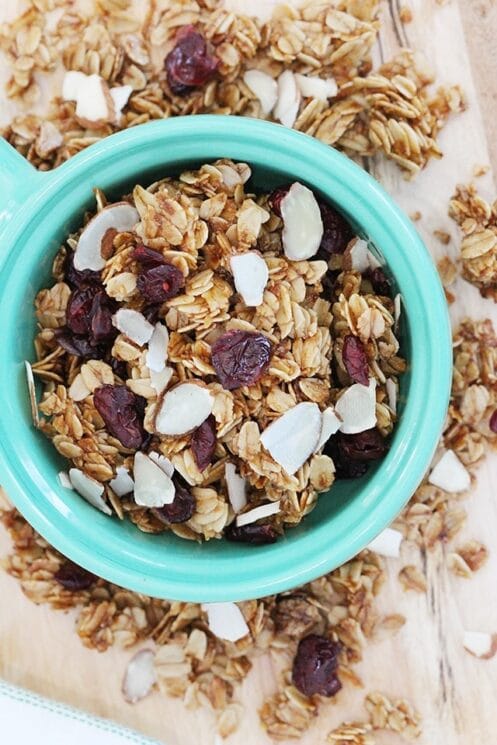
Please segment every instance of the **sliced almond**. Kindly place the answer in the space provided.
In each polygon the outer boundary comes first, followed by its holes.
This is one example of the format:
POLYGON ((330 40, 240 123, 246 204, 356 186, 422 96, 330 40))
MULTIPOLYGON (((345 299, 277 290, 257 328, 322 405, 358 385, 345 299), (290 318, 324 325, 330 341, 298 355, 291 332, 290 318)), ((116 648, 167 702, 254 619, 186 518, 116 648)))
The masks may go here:
POLYGON ((127 468, 122 466, 116 467, 116 477, 109 482, 109 485, 117 496, 121 497, 134 491, 134 482, 127 468))
POLYGON ((78 373, 71 384, 68 391, 69 395, 72 400, 78 402, 83 400, 92 393, 87 386, 85 382, 81 373, 78 373))
POLYGON ((122 690, 125 700, 129 703, 134 704, 146 697, 151 691, 156 681, 156 676, 154 664, 155 656, 154 650, 146 649, 142 649, 134 655, 127 666, 122 685, 122 690))
POLYGON ((268 280, 269 274, 267 264, 259 253, 255 251, 248 252, 230 257, 230 264, 233 275, 236 290, 241 296, 246 306, 251 307, 255 307, 262 304, 264 291, 268 280))
POLYGON ((447 450, 432 470, 428 478, 429 483, 450 493, 456 493, 465 491, 469 489, 471 484, 471 478, 469 473, 457 456, 452 450, 447 450))
POLYGON ((74 265, 76 269, 81 271, 87 269, 94 271, 101 271, 105 265, 105 260, 102 255, 102 241, 110 228, 119 231, 130 231, 139 220, 139 214, 133 206, 126 202, 118 202, 105 207, 96 214, 85 227, 79 239, 74 255, 74 265))
POLYGON ((116 312, 112 318, 113 325, 130 340, 141 346, 149 342, 154 331, 154 326, 139 312, 135 310, 122 308, 116 312))
POLYGON ((60 485, 64 488, 68 489, 73 490, 73 486, 69 477, 69 473, 62 471, 58 473, 58 477, 60 485))
POLYGON ((254 69, 246 71, 243 77, 244 82, 257 97, 260 101, 262 112, 266 115, 270 113, 275 106, 278 96, 278 83, 269 75, 259 70, 254 69))
POLYGON ((268 426, 261 435, 260 441, 276 462, 280 464, 289 475, 293 475, 314 452, 320 437, 322 426, 322 419, 318 404, 309 402, 301 402, 288 410, 268 426))
POLYGON ((152 460, 170 477, 172 477, 175 469, 173 463, 166 457, 154 451, 153 451, 148 454, 151 460, 152 460))
POLYGON ((87 76, 83 73, 79 71, 67 71, 64 76, 62 86, 62 98, 66 101, 76 101, 79 93, 85 83, 87 76))
POLYGON ((133 475, 135 484, 134 491, 134 499, 136 504, 147 507, 159 508, 172 503, 175 496, 175 489, 174 484, 171 479, 158 464, 142 452, 136 452, 134 459, 133 475))
POLYGON ((235 465, 231 463, 225 463, 225 475, 229 500, 234 512, 239 513, 247 504, 247 498, 246 494, 247 488, 247 481, 237 473, 235 465))
POLYGON ((149 370, 158 373, 164 370, 166 361, 169 341, 169 334, 165 325, 159 322, 155 324, 155 325, 152 335, 148 344, 148 350, 146 356, 146 364, 149 370))
POLYGON ((319 205, 312 191, 302 184, 295 181, 281 201, 280 208, 284 225, 282 235, 283 248, 286 256, 291 260, 297 261, 311 258, 317 253, 323 236, 323 225, 319 205))
POLYGON ((376 553, 386 557, 397 558, 400 556, 400 546, 404 536, 399 531, 389 528, 385 528, 367 547, 368 549, 376 553))
POLYGON ((273 112, 274 117, 285 126, 291 128, 294 124, 296 120, 301 98, 300 92, 297 86, 294 74, 289 70, 285 70, 279 77, 277 83, 277 102, 273 112))
POLYGON ((111 88, 109 92, 113 102, 114 108, 114 122, 118 123, 121 116, 123 108, 125 107, 133 90, 132 85, 124 85, 111 88))
POLYGON ((331 436, 338 431, 342 422, 332 407, 327 407, 322 413, 322 427, 319 440, 314 452, 316 452, 321 449, 331 436))
POLYGON ((388 398, 388 404, 393 413, 396 414, 397 410, 397 398, 398 394, 397 385, 392 378, 387 378, 385 385, 386 390, 388 398))
POLYGON ((240 609, 235 603, 227 602, 225 603, 206 603, 201 606, 202 610, 207 613, 209 630, 217 637, 231 642, 235 642, 249 634, 250 630, 240 609))
POLYGON ((241 527, 255 522, 258 520, 277 514, 280 510, 280 500, 274 502, 270 502, 259 506, 243 514, 237 515, 236 520, 236 526, 241 527))
POLYGON ((150 375, 151 385, 152 387, 157 393, 159 395, 166 389, 171 379, 174 372, 172 368, 166 367, 161 371, 157 372, 151 371, 150 375))
POLYGON ((376 397, 375 393, 376 385, 376 380, 371 377, 368 388, 361 384, 354 384, 345 391, 335 404, 335 411, 342 421, 339 430, 345 434, 356 434, 372 428, 376 425, 377 420, 376 413, 376 397))
POLYGON ((75 115, 81 124, 89 128, 97 127, 107 122, 115 120, 114 105, 106 81, 98 75, 94 74, 86 76, 84 80, 80 80, 79 88, 77 94, 75 115))
POLYGON ((394 298, 394 314, 395 328, 397 328, 400 319, 402 306, 402 298, 400 294, 396 294, 394 298))
POLYGON ((87 502, 107 515, 111 515, 112 512, 109 506, 103 498, 104 488, 103 484, 90 477, 79 469, 72 467, 69 471, 69 477, 72 486, 87 502))
POLYGON ((497 634, 492 634, 484 632, 466 631, 465 630, 463 638, 463 645, 465 649, 473 655, 481 659, 491 659, 497 653, 497 634))
POLYGON ((24 361, 29 397, 30 401, 31 413, 34 426, 38 428, 40 424, 35 384, 33 372, 31 365, 28 361, 24 361))
POLYGON ((336 96, 338 91, 338 87, 335 79, 331 77, 327 79, 325 79, 313 76, 308 76, 300 74, 295 75, 297 85, 303 97, 311 97, 319 100, 326 101, 330 98, 336 96))
POLYGON ((179 435, 189 432, 202 424, 212 411, 214 400, 208 388, 196 383, 182 383, 166 393, 156 418, 156 432, 167 435, 179 435))

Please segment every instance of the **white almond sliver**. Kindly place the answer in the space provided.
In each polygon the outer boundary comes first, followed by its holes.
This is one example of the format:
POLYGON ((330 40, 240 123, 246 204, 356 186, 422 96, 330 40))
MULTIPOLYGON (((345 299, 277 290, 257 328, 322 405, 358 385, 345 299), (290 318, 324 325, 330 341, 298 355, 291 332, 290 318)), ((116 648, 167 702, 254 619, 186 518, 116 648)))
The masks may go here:
POLYGON ((398 558, 400 555, 400 546, 404 536, 399 531, 389 528, 385 528, 367 547, 368 549, 385 557, 398 558))
POLYGON ((463 645, 465 649, 473 655, 481 659, 490 659, 497 653, 497 634, 492 634, 484 632, 466 631, 465 630, 463 638, 463 645))
POLYGON ((397 385, 392 378, 387 378, 385 385, 386 390, 388 398, 388 404, 393 413, 396 414, 397 410, 397 385))
POLYGON ((128 85, 124 85, 111 88, 109 91, 111 97, 114 105, 114 121, 117 123, 122 113, 122 110, 127 103, 133 90, 132 86, 128 85))
POLYGON ((72 467, 69 471, 69 478, 73 487, 87 502, 107 515, 111 515, 112 512, 109 506, 105 501, 102 496, 104 492, 104 485, 90 477, 80 470, 72 467))
POLYGON ((29 396, 30 400, 31 413, 34 426, 38 428, 40 423, 39 418, 38 406, 37 404, 35 383, 34 378, 33 371, 31 365, 27 360, 24 363, 29 396))
POLYGON ((69 396, 72 400, 78 402, 84 400, 91 392, 84 381, 83 377, 80 372, 74 379, 68 390, 69 396))
POLYGON ((298 88, 304 97, 311 97, 319 100, 326 101, 330 98, 336 96, 338 89, 336 81, 334 78, 323 79, 315 76, 308 76, 300 74, 296 74, 295 76, 298 88))
POLYGON ((62 471, 58 473, 58 477, 60 485, 64 488, 68 489, 73 490, 73 486, 69 477, 69 473, 62 471))
POLYGON ((447 450, 439 461, 432 470, 428 478, 428 482, 435 486, 440 488, 449 493, 456 493, 465 491, 469 489, 471 484, 470 474, 454 452, 451 450, 447 450))
POLYGON ((109 483, 109 485, 117 496, 121 497, 134 491, 134 482, 127 468, 120 466, 116 468, 116 476, 109 483))
POLYGON ((202 424, 212 411, 214 400, 208 388, 196 383, 182 383, 166 393, 156 417, 156 432, 167 435, 179 435, 189 432, 202 424))
POLYGON ((269 114, 274 107, 276 103, 278 95, 278 83, 269 75, 259 70, 252 69, 246 71, 243 77, 244 82, 257 97, 260 102, 262 111, 265 115, 269 114))
POLYGON ((396 294, 394 298, 394 313, 395 327, 397 327, 400 319, 401 313, 402 303, 402 299, 400 294, 396 294))
POLYGON ((169 334, 165 325, 159 322, 155 326, 148 345, 148 350, 146 356, 146 364, 149 369, 154 372, 160 372, 165 368, 169 339, 169 334))
POLYGON ((372 428, 376 425, 377 420, 376 413, 376 397, 375 393, 376 385, 376 379, 370 378, 368 387, 358 383, 346 389, 335 405, 335 411, 342 420, 339 430, 345 434, 356 434, 372 428))
POLYGON ((268 280, 269 274, 267 264, 259 253, 255 251, 251 251, 246 253, 232 256, 230 260, 230 264, 234 279, 235 287, 237 291, 241 296, 246 306, 251 307, 255 307, 262 304, 264 291, 268 280))
POLYGON ((153 508, 159 508, 172 503, 175 496, 175 487, 170 477, 164 471, 161 467, 142 452, 135 453, 133 471, 135 485, 134 492, 134 499, 137 505, 153 508))
POLYGON ((246 492, 247 488, 247 481, 237 473, 235 465, 231 463, 225 463, 225 475, 229 500, 234 512, 239 513, 246 506, 247 502, 246 492))
POLYGON ((77 270, 82 271, 88 269, 95 271, 101 271, 105 265, 105 261, 101 253, 102 240, 109 229, 114 229, 118 231, 130 231, 139 220, 139 214, 133 206, 126 202, 120 202, 105 206, 88 222, 80 236, 74 254, 74 265, 77 270))
POLYGON ((124 677, 122 685, 122 690, 125 700, 129 703, 134 704, 146 697, 150 692, 156 682, 156 676, 154 664, 155 655, 154 651, 147 649, 143 649, 136 653, 128 664, 124 677))
POLYGON ((349 253, 352 270, 362 273, 366 272, 370 268, 369 257, 369 251, 367 243, 365 240, 358 238, 350 249, 349 253))
POLYGON ((159 372, 150 371, 150 375, 151 385, 153 389, 158 393, 156 394, 161 394, 167 387, 171 379, 174 372, 172 368, 166 367, 159 372))
POLYGON ((323 236, 323 225, 319 205, 312 191, 302 184, 295 181, 281 201, 280 208, 284 225, 282 235, 283 246, 285 255, 291 260, 302 260, 311 258, 317 253, 323 236))
POLYGON ((226 602, 224 603, 206 603, 201 606, 202 610, 207 613, 209 630, 217 637, 234 643, 251 632, 240 609, 235 603, 226 602))
POLYGON ((263 445, 269 452, 273 458, 289 475, 293 475, 303 464, 315 450, 322 430, 322 419, 318 404, 309 402, 302 402, 291 408, 268 426, 261 435, 260 440, 263 445))
POLYGON ((277 102, 273 112, 274 117, 285 126, 291 128, 295 122, 300 104, 300 92, 296 84, 295 75, 289 70, 285 70, 279 77, 277 82, 278 92, 277 102))
POLYGON ((76 100, 76 117, 89 127, 93 124, 105 123, 114 119, 114 108, 107 84, 103 78, 96 74, 85 76, 85 79, 80 81, 79 87, 76 100))
POLYGON ((122 308, 116 312, 112 318, 113 325, 122 333, 132 341, 141 346, 147 343, 151 338, 154 331, 154 328, 140 312, 130 309, 122 308))
POLYGON ((236 517, 236 523, 237 527, 242 527, 257 521, 258 520, 277 514, 280 510, 280 500, 274 502, 270 502, 259 506, 245 513, 241 514, 236 517))
POLYGON ((336 414, 332 407, 327 407, 322 413, 322 427, 319 440, 314 452, 316 452, 321 449, 331 436, 337 432, 341 424, 341 419, 336 414))
POLYGON ((148 454, 151 460, 152 460, 170 477, 172 477, 175 469, 173 463, 166 457, 154 451, 153 451, 148 454))
POLYGON ((64 76, 62 87, 62 98, 66 101, 76 101, 79 93, 86 80, 87 76, 83 73, 79 71, 67 71, 64 76))

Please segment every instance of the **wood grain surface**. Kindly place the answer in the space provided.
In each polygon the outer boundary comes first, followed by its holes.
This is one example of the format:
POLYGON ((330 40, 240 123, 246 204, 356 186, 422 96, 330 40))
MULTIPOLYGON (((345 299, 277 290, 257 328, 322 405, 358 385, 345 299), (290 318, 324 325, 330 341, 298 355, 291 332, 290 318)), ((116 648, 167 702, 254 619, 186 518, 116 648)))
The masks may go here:
MULTIPOLYGON (((345 689, 335 702, 325 706, 312 728, 299 742, 303 745, 324 743, 326 733, 344 720, 364 719, 363 699, 366 691, 378 689, 389 695, 407 697, 423 716, 423 732, 418 745, 492 745, 497 742, 494 692, 497 686, 497 658, 484 662, 468 655, 461 646, 464 629, 497 632, 497 501, 494 488, 497 481, 497 457, 492 457, 479 469, 478 485, 467 502, 468 520, 460 539, 477 538, 491 549, 490 561, 471 581, 458 578, 447 572, 442 545, 425 556, 404 545, 401 560, 388 561, 389 580, 378 601, 382 613, 401 612, 409 619, 398 635, 367 646, 363 663, 357 667, 366 687, 365 691, 345 689), (420 563, 428 576, 427 594, 404 593, 395 577, 404 563, 420 563)), ((497 170, 497 3, 491 0, 452 0, 441 6, 433 0, 410 0, 414 21, 404 26, 399 22, 399 0, 384 2, 384 20, 378 54, 386 60, 403 44, 421 50, 437 72, 440 83, 460 82, 468 97, 468 111, 450 121, 440 138, 445 158, 432 164, 413 182, 405 182, 397 168, 379 158, 366 164, 408 214, 418 209, 423 215, 417 227, 435 259, 446 253, 457 257, 457 231, 447 216, 447 203, 456 183, 470 181, 475 164, 491 164, 494 170, 478 180, 483 196, 495 198, 494 176, 497 170), (448 247, 443 246, 432 236, 435 229, 444 229, 453 237, 448 247)), ((133 707, 124 702, 119 687, 130 653, 112 649, 103 655, 83 648, 73 630, 74 616, 35 606, 24 598, 17 582, 0 571, 0 676, 36 691, 131 726, 169 745, 214 745, 215 737, 214 718, 208 711, 188 712, 178 700, 169 700, 157 693, 133 707)), ((274 674, 267 660, 261 660, 246 680, 240 695, 246 711, 240 731, 227 740, 228 745, 267 745, 270 741, 259 727, 257 710, 263 698, 275 688, 274 674)), ((457 300, 451 311, 454 322, 467 315, 492 318, 497 324, 497 307, 490 300, 482 300, 475 289, 460 280, 456 286, 457 300)), ((237 9, 270 11, 270 0, 229 0, 237 9)), ((0 21, 16 13, 17 0, 4 0, 0 4, 0 21)), ((399 736, 382 732, 377 743, 395 745, 401 742, 399 736)), ((0 118, 5 121, 13 110, 0 95, 0 118)), ((10 548, 6 534, 0 530, 0 556, 10 548)), ((7 72, 0 66, 0 82, 7 72)))

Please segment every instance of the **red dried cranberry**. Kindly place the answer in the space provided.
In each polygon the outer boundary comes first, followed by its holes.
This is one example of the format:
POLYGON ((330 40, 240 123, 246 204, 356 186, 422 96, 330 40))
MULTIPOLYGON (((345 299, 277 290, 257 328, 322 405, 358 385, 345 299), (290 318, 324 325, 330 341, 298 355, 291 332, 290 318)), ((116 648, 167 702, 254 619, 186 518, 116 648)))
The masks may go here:
POLYGON ((232 390, 240 387, 253 385, 261 378, 269 366, 272 352, 272 344, 264 334, 239 330, 233 330, 225 333, 216 340, 211 349, 213 366, 222 385, 227 390, 232 390))
POLYGON ((324 448, 324 453, 332 458, 335 468, 335 477, 337 480, 359 478, 365 475, 368 470, 369 464, 365 461, 355 461, 345 458, 342 454, 338 444, 338 436, 334 436, 329 439, 324 448))
POLYGON ((143 412, 140 408, 141 400, 127 386, 106 384, 94 390, 94 404, 110 433, 119 440, 124 447, 135 450, 140 449, 144 442, 146 434, 143 428, 143 412))
POLYGON ((93 574, 71 561, 67 560, 54 575, 54 579, 67 590, 73 592, 82 591, 87 589, 99 579, 93 574))
POLYGON ((362 342, 357 336, 349 335, 344 338, 342 355, 344 364, 348 374, 352 380, 365 386, 369 386, 368 361, 366 351, 362 342))
POLYGON ((77 289, 73 291, 69 299, 66 310, 66 322, 68 327, 74 334, 81 335, 86 335, 90 334, 91 328, 91 314, 95 292, 94 287, 87 287, 83 289, 77 289))
POLYGON ((386 276, 384 272, 379 266, 374 269, 370 270, 366 276, 370 281, 372 285, 374 291, 377 295, 386 296, 391 296, 391 285, 389 280, 386 276))
POLYGON ((353 235, 353 231, 350 225, 340 213, 326 203, 321 202, 319 203, 323 225, 323 235, 317 255, 318 258, 328 261, 333 254, 342 254, 353 235))
POLYGON ((173 524, 186 522, 191 518, 195 511, 196 503, 195 497, 191 493, 177 478, 174 478, 175 492, 175 496, 173 502, 157 509, 153 509, 153 514, 162 522, 166 524, 173 524))
POLYGON ((489 426, 492 432, 497 433, 497 410, 495 410, 491 416, 489 422, 489 426))
POLYGON ((296 688, 304 695, 309 697, 317 694, 329 697, 334 696, 342 687, 337 675, 338 657, 340 650, 340 644, 332 641, 325 637, 315 634, 311 634, 300 641, 293 663, 292 676, 292 681, 296 688))
POLYGON ((214 416, 212 414, 193 432, 191 443, 191 447, 194 459, 198 469, 202 472, 211 462, 216 446, 217 439, 216 434, 216 424, 214 416))
POLYGON ((281 217, 281 203, 283 199, 287 194, 290 188, 291 184, 289 184, 277 188, 270 194, 268 199, 270 207, 277 216, 281 217))
POLYGON ((388 446, 384 438, 376 428, 372 428, 363 432, 349 435, 341 433, 337 434, 339 451, 343 461, 348 460, 354 462, 367 462, 380 459, 388 452, 388 446))
POLYGON ((157 251, 141 245, 139 245, 134 249, 133 258, 137 261, 144 267, 148 269, 158 266, 165 263, 163 255, 157 251))
POLYGON ((147 269, 139 274, 137 281, 137 285, 138 289, 146 301, 153 304, 163 303, 165 301, 176 296, 185 283, 185 278, 180 270, 171 264, 166 263, 147 269))
POLYGON ((180 29, 176 36, 176 42, 174 47, 165 59, 165 66, 169 86, 172 92, 178 95, 186 95, 196 87, 204 85, 215 73, 219 64, 219 59, 209 53, 205 39, 191 24, 180 29))
POLYGON ((106 294, 103 290, 95 294, 91 310, 91 340, 97 343, 113 340, 117 335, 117 330, 112 323, 112 316, 116 308, 115 304, 106 294))
POLYGON ((74 266, 74 255, 72 251, 68 251, 64 269, 64 277, 66 282, 73 288, 81 289, 92 286, 97 286, 101 284, 101 277, 100 273, 89 270, 77 270, 74 266))
POLYGON ((271 544, 276 542, 278 538, 278 533, 273 525, 269 524, 250 524, 239 527, 233 523, 225 529, 224 536, 231 541, 251 544, 256 545, 271 544))
POLYGON ((62 348, 70 354, 87 359, 100 359, 104 351, 98 346, 93 346, 87 336, 79 336, 72 333, 66 326, 55 330, 55 337, 62 348))

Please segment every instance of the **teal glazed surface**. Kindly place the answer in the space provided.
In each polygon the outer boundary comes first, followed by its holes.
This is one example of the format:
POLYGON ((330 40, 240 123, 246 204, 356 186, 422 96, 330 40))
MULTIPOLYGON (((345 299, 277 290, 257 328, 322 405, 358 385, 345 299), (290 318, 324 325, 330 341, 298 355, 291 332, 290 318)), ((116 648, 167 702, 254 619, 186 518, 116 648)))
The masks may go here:
POLYGON ((440 435, 447 406, 451 375, 451 335, 445 300, 438 276, 426 249, 411 224, 377 182, 345 156, 307 136, 274 124, 243 118, 211 116, 193 116, 150 123, 118 133, 86 149, 52 172, 38 173, 0 138, 0 337, 3 343, 0 358, 0 482, 29 523, 62 553, 93 572, 124 587, 155 596, 192 601, 231 601, 258 597, 292 588, 335 568, 356 554, 392 521, 414 491, 426 471, 440 435), (321 495, 316 509, 275 545, 256 547, 214 540, 200 545, 166 534, 157 536, 142 533, 128 522, 105 516, 87 504, 81 497, 59 485, 57 472, 68 465, 56 453, 50 442, 32 426, 23 363, 34 358, 33 339, 35 329, 32 300, 39 289, 49 283, 52 260, 65 235, 80 224, 84 211, 94 205, 91 189, 98 186, 115 199, 136 183, 147 185, 155 179, 223 156, 251 164, 255 189, 268 189, 292 180, 301 180, 336 205, 381 252, 403 298, 402 351, 409 361, 409 373, 402 378, 399 419, 387 457, 362 480, 337 482, 330 493, 321 495))

